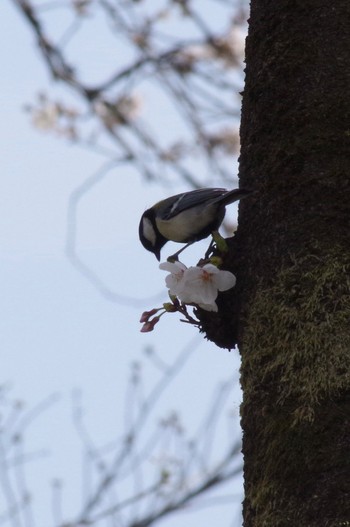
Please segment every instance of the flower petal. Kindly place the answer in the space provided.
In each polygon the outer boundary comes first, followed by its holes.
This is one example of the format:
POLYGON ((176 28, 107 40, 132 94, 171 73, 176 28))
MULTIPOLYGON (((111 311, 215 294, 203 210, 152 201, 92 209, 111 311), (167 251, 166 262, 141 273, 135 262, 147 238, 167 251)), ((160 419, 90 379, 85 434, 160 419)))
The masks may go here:
POLYGON ((216 303, 214 302, 213 302, 209 304, 198 304, 199 307, 207 311, 218 312, 218 307, 216 303))
POLYGON ((160 269, 170 272, 170 273, 165 279, 166 285, 168 288, 171 295, 179 296, 178 295, 182 288, 182 282, 184 274, 187 268, 182 262, 177 261, 175 262, 164 262, 159 265, 160 269))
POLYGON ((215 265, 208 263, 210 264, 206 264, 201 268, 204 270, 213 275, 215 275, 221 272, 215 265))
POLYGON ((220 270, 219 274, 216 277, 216 285, 219 291, 225 291, 232 288, 236 283, 236 277, 231 272, 223 270, 220 270))
POLYGON ((212 279, 212 274, 203 268, 197 267, 191 267, 184 272, 181 292, 179 296, 183 303, 210 304, 216 299, 218 292, 215 284, 212 279))
POLYGON ((173 274, 177 274, 179 272, 184 271, 188 268, 181 262, 179 261, 173 262, 169 262, 167 261, 160 264, 159 265, 159 269, 167 271, 173 274))

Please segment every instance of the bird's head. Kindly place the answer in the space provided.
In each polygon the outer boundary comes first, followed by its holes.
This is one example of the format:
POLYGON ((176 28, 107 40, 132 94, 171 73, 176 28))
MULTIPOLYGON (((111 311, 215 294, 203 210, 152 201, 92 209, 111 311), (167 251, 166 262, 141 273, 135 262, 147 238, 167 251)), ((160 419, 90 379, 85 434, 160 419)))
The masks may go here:
POLYGON ((155 220, 155 213, 152 208, 145 211, 142 216, 140 221, 139 228, 139 237, 141 242, 145 249, 155 254, 158 261, 160 261, 160 253, 162 248, 167 241, 165 237, 161 235, 161 234, 157 228, 155 220))

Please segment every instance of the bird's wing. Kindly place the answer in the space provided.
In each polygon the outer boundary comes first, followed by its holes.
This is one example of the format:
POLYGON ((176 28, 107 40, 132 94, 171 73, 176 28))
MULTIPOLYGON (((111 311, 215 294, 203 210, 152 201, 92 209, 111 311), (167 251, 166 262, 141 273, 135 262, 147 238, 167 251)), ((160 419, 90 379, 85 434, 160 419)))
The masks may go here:
POLYGON ((173 196, 173 198, 168 206, 166 204, 166 199, 164 204, 166 208, 163 210, 164 219, 168 220, 187 209, 197 206, 208 201, 214 200, 227 193, 227 190, 222 188, 203 188, 173 196))

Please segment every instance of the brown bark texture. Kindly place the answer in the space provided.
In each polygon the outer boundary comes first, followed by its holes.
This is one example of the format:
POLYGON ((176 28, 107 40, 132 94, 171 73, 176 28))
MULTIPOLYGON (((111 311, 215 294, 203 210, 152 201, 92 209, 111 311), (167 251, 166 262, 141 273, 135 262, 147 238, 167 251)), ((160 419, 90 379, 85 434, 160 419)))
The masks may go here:
POLYGON ((244 393, 242 415, 245 488, 244 527, 350 527, 350 88, 350 1, 299 0, 252 0, 246 51, 246 81, 242 108, 240 173, 241 187, 257 190, 254 197, 241 201, 239 227, 232 246, 238 283, 237 296, 231 326, 232 334, 226 341, 238 342, 242 357, 241 380, 244 393))

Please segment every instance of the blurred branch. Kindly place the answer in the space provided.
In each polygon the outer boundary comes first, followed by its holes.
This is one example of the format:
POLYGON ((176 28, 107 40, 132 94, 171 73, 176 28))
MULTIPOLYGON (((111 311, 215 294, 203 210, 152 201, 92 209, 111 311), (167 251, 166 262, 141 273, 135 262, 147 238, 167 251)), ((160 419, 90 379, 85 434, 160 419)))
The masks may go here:
POLYGON ((38 46, 42 53, 42 55, 47 64, 49 70, 55 80, 59 79, 73 86, 77 89, 81 89, 74 77, 74 68, 68 64, 65 59, 59 48, 52 44, 46 35, 35 9, 29 1, 25 0, 13 0, 14 4, 20 9, 20 11, 24 16, 32 29, 37 39, 38 46))
POLYGON ((134 364, 128 390, 125 397, 127 421, 125 434, 108 447, 97 448, 84 424, 84 413, 80 402, 76 398, 73 410, 75 427, 87 453, 86 459, 94 465, 101 478, 85 498, 83 508, 77 519, 66 525, 74 526, 94 524, 117 513, 122 518, 126 515, 122 523, 130 527, 145 527, 175 511, 181 510, 200 499, 205 494, 222 484, 231 480, 241 472, 240 447, 240 439, 230 438, 228 448, 215 463, 210 463, 208 442, 214 443, 215 432, 219 427, 218 423, 225 413, 225 400, 232 391, 232 380, 222 384, 214 398, 207 415, 194 438, 190 440, 185 439, 183 426, 175 413, 162 420, 154 433, 150 432, 150 421, 163 397, 165 392, 174 381, 197 346, 199 342, 197 337, 179 355, 173 364, 165 368, 160 380, 152 389, 147 396, 143 397, 143 384, 140 366, 134 364), (124 497, 126 489, 135 475, 135 492, 124 497), (113 505, 105 506, 106 497, 113 492, 116 497, 113 505), (157 470, 156 475, 148 470, 149 461, 155 460, 157 470), (107 454, 114 451, 112 459, 107 460, 107 454), (139 505, 142 512, 136 513, 139 505))
MULTIPOLYGON (((166 0, 155 3, 151 0, 114 2, 107 0, 75 0, 43 2, 32 0, 12 0, 32 31, 44 63, 51 77, 69 89, 63 101, 55 96, 53 87, 48 95, 43 92, 27 107, 34 126, 45 133, 52 133, 103 156, 104 164, 73 191, 68 204, 66 254, 78 271, 93 284, 106 299, 126 305, 139 305, 140 300, 119 295, 81 259, 77 249, 78 210, 83 198, 100 184, 114 167, 130 166, 147 180, 167 186, 183 184, 191 188, 222 184, 234 186, 233 164, 239 151, 238 133, 241 91, 243 83, 243 55, 246 9, 244 2, 225 0, 209 0, 207 10, 203 10, 201 0, 166 0), (86 62, 89 69, 84 72, 84 32, 96 39, 90 22, 102 14, 105 26, 98 36, 103 43, 86 62), (69 15, 59 35, 52 23, 55 11, 69 15), (109 57, 114 57, 109 70, 96 80, 97 74, 92 64, 108 64, 109 57), (81 65, 73 63, 71 49, 80 37, 81 65)), ((83 504, 76 520, 68 524, 63 518, 63 490, 59 481, 54 485, 52 499, 54 522, 61 527, 78 527, 111 520, 111 524, 129 527, 145 527, 176 511, 217 500, 208 495, 220 485, 230 481, 240 472, 239 441, 235 436, 229 438, 228 444, 214 460, 213 445, 217 439, 220 421, 225 414, 232 386, 231 380, 220 387, 196 435, 191 439, 187 437, 178 413, 173 411, 150 432, 146 428, 157 415, 156 410, 165 392, 175 380, 197 345, 197 340, 181 351, 171 366, 152 353, 147 358, 162 376, 146 396, 140 367, 134 366, 125 401, 125 433, 104 447, 97 446, 85 424, 81 403, 76 397, 73 402, 73 421, 84 450, 83 504)), ((1 442, 1 485, 7 508, 0 521, 18 527, 33 524, 23 462, 32 458, 24 452, 23 443, 19 444, 15 455, 8 456, 14 444, 1 442), (13 470, 23 469, 13 479, 13 470)), ((44 404, 21 418, 14 412, 8 415, 8 432, 18 430, 18 437, 46 406, 44 404)))
POLYGON ((26 432, 29 426, 34 424, 36 420, 54 404, 56 403, 58 398, 57 394, 53 394, 42 401, 32 408, 26 411, 24 404, 19 401, 8 400, 2 388, 0 400, 1 411, 0 418, 1 425, 0 430, 0 525, 10 524, 14 527, 31 527, 34 523, 31 492, 26 477, 26 469, 29 463, 47 456, 47 451, 26 452, 25 443, 26 432))
MULTIPOLYGON (((35 102, 27 106, 34 125, 44 132, 53 132, 102 156, 105 162, 99 171, 89 177, 72 192, 69 202, 66 253, 73 266, 109 301, 137 307, 146 299, 136 299, 118 294, 80 256, 77 250, 77 236, 78 208, 83 197, 93 190, 114 167, 130 166, 148 180, 165 185, 182 183, 191 188, 213 185, 233 186, 236 178, 233 172, 233 162, 239 151, 238 126, 240 107, 239 93, 243 83, 243 49, 246 9, 243 2, 212 1, 215 17, 201 8, 199 1, 165 1, 156 6, 148 0, 139 1, 111 2, 107 0, 70 0, 36 5, 34 0, 12 0, 22 14, 34 33, 39 50, 52 77, 70 88, 78 97, 73 104, 54 99, 52 95, 41 93, 35 102), (113 38, 111 52, 116 45, 115 60, 109 71, 104 73, 105 80, 90 84, 82 81, 70 57, 70 47, 94 16, 105 14, 106 34, 113 38), (61 7, 71 14, 61 36, 51 37, 45 23, 46 17, 61 7), (183 23, 193 28, 182 36, 182 31, 174 32, 172 25, 177 23, 181 28, 183 23), (166 122, 160 118, 166 114, 166 122)), ((159 300, 158 295, 150 301, 159 300)))
MULTIPOLYGON (((120 473, 124 463, 129 460, 130 453, 135 447, 135 441, 139 438, 144 426, 148 420, 151 412, 159 401, 162 394, 169 386, 179 372, 195 350, 194 340, 179 355, 174 363, 162 377, 160 381, 157 383, 143 403, 141 408, 138 412, 134 422, 130 426, 125 435, 121 445, 121 450, 117 454, 110 465, 109 469, 86 504, 79 520, 81 523, 86 522, 90 514, 98 505, 107 489, 112 485, 120 473)), ((134 378, 129 388, 135 391, 133 387, 135 382, 137 387, 140 381, 134 378)), ((126 398, 127 405, 126 412, 130 413, 129 397, 127 393, 126 398)), ((199 342, 196 338, 197 346, 199 342)))
POLYGON ((143 307, 146 302, 156 302, 163 297, 163 293, 158 294, 146 299, 144 298, 134 298, 130 296, 124 296, 112 290, 82 259, 77 251, 78 210, 79 205, 82 199, 99 184, 103 181, 111 170, 118 166, 118 162, 113 160, 104 164, 98 171, 88 178, 71 193, 68 204, 67 217, 67 225, 66 246, 65 251, 67 257, 71 263, 99 292, 108 301, 139 308, 143 307))
POLYGON ((246 12, 240 3, 212 1, 216 16, 204 13, 199 2, 165 1, 157 7, 148 0, 137 2, 129 1, 117 3, 105 0, 65 2, 66 9, 70 8, 72 18, 61 36, 54 38, 49 35, 44 22, 46 14, 59 7, 59 2, 38 7, 30 0, 12 0, 32 29, 40 52, 52 78, 70 87, 78 97, 81 108, 66 112, 66 103, 52 101, 49 96, 36 107, 30 107, 35 125, 47 131, 52 131, 77 143, 90 144, 93 150, 108 155, 108 145, 113 141, 115 152, 112 157, 120 162, 134 165, 146 179, 164 183, 182 181, 192 188, 223 182, 233 182, 232 159, 238 152, 238 125, 240 101, 237 93, 242 89, 243 45, 246 12), (94 16, 93 11, 105 13, 107 33, 116 43, 116 60, 113 64, 114 71, 105 74, 106 79, 93 84, 82 81, 70 58, 70 44, 83 32, 88 21, 94 16), (182 21, 193 28, 189 34, 174 33, 172 24, 177 23, 181 25, 182 21), (228 152, 223 130, 236 134, 237 140, 231 143, 232 149, 228 152), (148 106, 150 97, 161 102, 161 114, 148 106), (170 128, 159 121, 160 114, 167 115, 168 123, 177 122, 176 126, 170 128))

